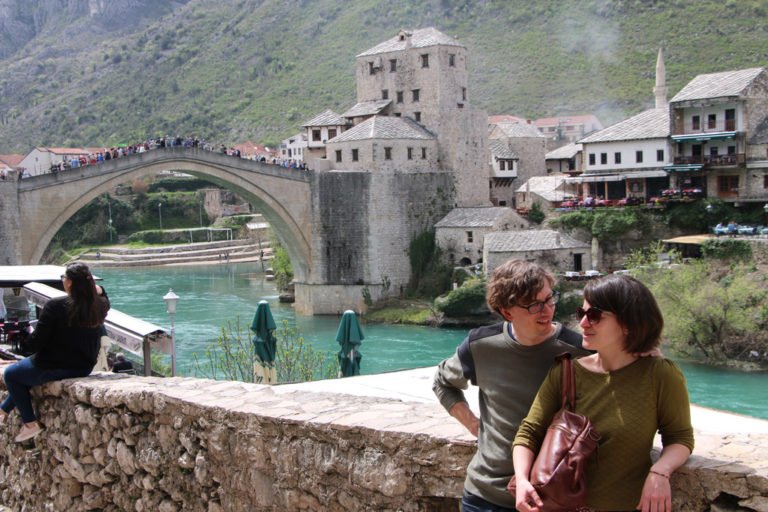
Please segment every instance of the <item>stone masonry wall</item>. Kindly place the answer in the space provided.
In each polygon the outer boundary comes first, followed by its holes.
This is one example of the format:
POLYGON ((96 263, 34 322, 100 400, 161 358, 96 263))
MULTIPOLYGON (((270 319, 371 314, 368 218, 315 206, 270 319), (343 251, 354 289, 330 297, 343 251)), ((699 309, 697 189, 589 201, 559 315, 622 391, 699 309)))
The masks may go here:
MULTIPOLYGON (((475 442, 436 402, 343 394, 328 391, 330 381, 292 386, 269 386, 185 378, 150 378, 98 373, 91 377, 47 384, 34 392, 36 408, 45 429, 31 448, 11 442, 20 425, 15 413, 0 430, 0 502, 13 510, 55 511, 118 510, 165 512, 200 511, 457 511, 467 463, 475 451, 475 442)), ((768 428, 762 421, 694 408, 694 426, 707 426, 709 433, 696 432, 695 455, 672 478, 674 511, 682 512, 768 511, 768 428)), ((420 373, 413 381, 413 371, 392 375, 393 382, 402 380, 429 387, 429 378, 420 373)), ((344 385, 353 386, 367 377, 345 379, 344 385)))
POLYGON ((391 400, 302 392, 278 393, 269 386, 179 378, 171 379, 147 378, 103 374, 84 379, 47 384, 38 394, 37 410, 45 429, 31 450, 11 441, 20 426, 16 413, 0 432, 0 502, 14 510, 56 511, 117 510, 170 512, 300 510, 324 511, 365 510, 385 511, 456 510, 456 497, 462 487, 464 467, 474 448, 472 442, 455 442, 433 434, 446 422, 446 414, 438 405, 422 406, 415 415, 413 405, 391 400))
POLYGON ((21 248, 17 246, 19 237, 16 235, 19 231, 18 221, 19 217, 18 212, 19 205, 18 198, 18 184, 15 172, 10 172, 6 180, 0 180, 0 265, 11 265, 21 263, 20 258, 21 248))

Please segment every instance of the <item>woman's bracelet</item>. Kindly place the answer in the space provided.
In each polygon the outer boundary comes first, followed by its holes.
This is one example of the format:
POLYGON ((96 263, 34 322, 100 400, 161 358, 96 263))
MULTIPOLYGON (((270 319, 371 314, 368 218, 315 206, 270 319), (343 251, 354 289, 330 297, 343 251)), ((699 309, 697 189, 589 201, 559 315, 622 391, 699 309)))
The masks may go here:
POLYGON ((665 478, 669 480, 670 479, 670 475, 653 469, 650 469, 649 472, 660 476, 665 478))

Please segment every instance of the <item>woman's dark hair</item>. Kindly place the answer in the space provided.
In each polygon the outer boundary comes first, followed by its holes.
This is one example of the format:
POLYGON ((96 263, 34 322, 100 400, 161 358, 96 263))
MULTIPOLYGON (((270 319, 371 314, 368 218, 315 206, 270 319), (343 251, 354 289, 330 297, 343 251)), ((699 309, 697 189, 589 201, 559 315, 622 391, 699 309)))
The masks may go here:
POLYGON ((584 289, 584 297, 591 307, 615 314, 618 322, 627 332, 624 349, 630 353, 641 353, 650 351, 659 346, 664 323, 663 316, 657 303, 651 291, 641 282, 630 276, 614 274, 589 282, 584 289))
POLYGON ((97 327, 103 323, 105 314, 99 301, 94 280, 88 266, 82 263, 77 262, 67 265, 65 275, 71 282, 69 308, 69 326, 74 327, 97 327))

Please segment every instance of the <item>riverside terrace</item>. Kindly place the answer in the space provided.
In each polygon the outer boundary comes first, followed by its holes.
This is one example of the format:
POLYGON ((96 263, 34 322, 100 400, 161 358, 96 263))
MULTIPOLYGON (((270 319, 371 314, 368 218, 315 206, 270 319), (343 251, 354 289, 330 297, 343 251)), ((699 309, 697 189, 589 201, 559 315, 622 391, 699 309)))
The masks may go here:
MULTIPOLYGON (((20 425, 15 414, 0 432, 0 501, 15 510, 69 510, 248 511, 291 510, 457 511, 466 466, 475 449, 475 440, 441 408, 431 393, 432 367, 408 371, 289 385, 272 386, 183 378, 154 378, 104 374, 47 384, 34 393, 45 429, 32 449, 10 442, 20 425)), ((768 422, 696 407, 692 408, 696 437, 694 456, 672 476, 674 511, 768 511, 768 422)), ((477 396, 469 393, 470 405, 477 411, 477 396)))

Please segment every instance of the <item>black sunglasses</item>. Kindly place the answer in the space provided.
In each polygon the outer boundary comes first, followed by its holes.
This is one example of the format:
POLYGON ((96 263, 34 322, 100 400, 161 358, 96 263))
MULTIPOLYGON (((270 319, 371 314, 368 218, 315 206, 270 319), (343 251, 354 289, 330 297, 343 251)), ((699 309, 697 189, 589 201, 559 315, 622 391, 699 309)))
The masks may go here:
POLYGON ((579 306, 576 310, 577 318, 578 316, 579 321, 586 316, 588 321, 590 325, 598 324, 601 320, 604 312, 600 309, 595 307, 591 307, 586 310, 579 306))

